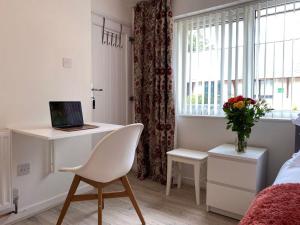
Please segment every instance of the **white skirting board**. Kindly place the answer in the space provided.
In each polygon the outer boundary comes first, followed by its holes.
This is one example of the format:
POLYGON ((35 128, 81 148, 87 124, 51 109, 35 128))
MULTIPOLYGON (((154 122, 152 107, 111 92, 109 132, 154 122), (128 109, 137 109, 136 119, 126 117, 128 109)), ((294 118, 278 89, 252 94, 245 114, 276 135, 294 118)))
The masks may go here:
MULTIPOLYGON (((204 190, 206 190, 206 181, 207 183, 206 176, 206 168, 203 168, 200 173, 201 178, 200 179, 200 188, 204 190)), ((195 185, 194 178, 190 176, 182 176, 182 184, 185 184, 189 186, 193 186, 195 185)), ((136 160, 133 167, 131 170, 133 174, 137 174, 137 169, 136 160)), ((174 175, 173 175, 173 184, 177 185, 177 179, 175 179, 174 178, 176 178, 176 174, 174 175)), ((192 175, 193 175, 193 171, 188 171, 190 170, 185 171, 183 170, 185 174, 192 175)))
MULTIPOLYGON (((1 219, 0 220, 0 224, 3 225, 11 225, 28 218, 38 214, 42 212, 57 206, 63 203, 64 202, 67 195, 67 191, 66 193, 61 194, 54 197, 50 199, 40 202, 19 210, 18 214, 12 214, 8 216, 1 219)), ((80 194, 91 192, 94 188, 88 185, 83 185, 85 186, 80 187, 76 193, 80 194)))
POLYGON ((12 185, 11 166, 11 138, 10 131, 8 130, 0 130, 0 215, 12 209, 12 185))

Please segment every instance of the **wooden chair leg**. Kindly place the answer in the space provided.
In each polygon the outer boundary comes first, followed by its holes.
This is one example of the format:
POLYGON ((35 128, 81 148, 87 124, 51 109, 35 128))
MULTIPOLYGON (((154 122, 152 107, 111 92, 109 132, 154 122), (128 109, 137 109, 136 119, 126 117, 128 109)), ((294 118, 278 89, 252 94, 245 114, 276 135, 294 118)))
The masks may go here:
POLYGON ((70 188, 66 199, 64 205, 62 209, 56 225, 61 225, 68 209, 70 205, 71 201, 72 198, 74 194, 75 194, 81 179, 80 178, 79 176, 75 175, 75 176, 72 183, 70 188))
POLYGON ((98 225, 102 225, 102 216, 103 202, 103 198, 102 194, 103 192, 102 190, 102 186, 99 185, 98 188, 98 225))
POLYGON ((125 188, 126 191, 136 211, 143 225, 145 225, 146 224, 144 218, 140 209, 133 193, 132 189, 128 180, 127 176, 125 176, 121 178, 122 183, 125 188))

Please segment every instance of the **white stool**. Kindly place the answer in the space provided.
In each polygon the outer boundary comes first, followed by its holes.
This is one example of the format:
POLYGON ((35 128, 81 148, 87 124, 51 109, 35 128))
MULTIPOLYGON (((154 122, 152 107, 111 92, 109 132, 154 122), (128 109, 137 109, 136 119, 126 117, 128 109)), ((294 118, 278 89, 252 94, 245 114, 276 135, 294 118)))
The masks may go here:
POLYGON ((206 152, 201 152, 201 151, 178 148, 180 149, 175 149, 171 151, 167 152, 168 161, 167 170, 167 180, 166 195, 168 196, 170 193, 171 182, 172 176, 172 163, 173 161, 178 163, 178 171, 177 184, 179 189, 181 186, 181 181, 182 177, 181 172, 181 163, 193 164, 194 168, 194 178, 195 186, 196 202, 198 206, 200 203, 200 172, 202 163, 205 163, 207 159, 208 155, 206 152))

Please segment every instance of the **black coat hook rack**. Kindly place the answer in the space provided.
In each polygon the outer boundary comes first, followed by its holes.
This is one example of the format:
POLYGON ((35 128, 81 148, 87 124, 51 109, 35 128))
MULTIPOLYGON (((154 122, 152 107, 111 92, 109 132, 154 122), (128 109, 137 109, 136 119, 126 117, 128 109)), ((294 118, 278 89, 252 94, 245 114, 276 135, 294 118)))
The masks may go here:
POLYGON ((105 17, 103 17, 102 36, 102 44, 104 44, 119 48, 123 48, 122 42, 122 38, 123 26, 124 25, 120 24, 120 30, 118 33, 107 28, 106 25, 106 21, 105 17))

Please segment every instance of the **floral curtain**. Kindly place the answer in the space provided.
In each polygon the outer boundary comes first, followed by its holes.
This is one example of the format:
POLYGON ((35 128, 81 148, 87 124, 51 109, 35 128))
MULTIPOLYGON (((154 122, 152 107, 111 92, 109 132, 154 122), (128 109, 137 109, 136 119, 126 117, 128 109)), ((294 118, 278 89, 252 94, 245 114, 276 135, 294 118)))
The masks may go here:
POLYGON ((149 176, 154 180, 164 184, 166 180, 167 161, 166 152, 171 150, 174 146, 175 114, 173 92, 173 75, 171 66, 172 46, 172 14, 170 0, 151 0, 139 2, 135 8, 134 40, 134 77, 135 99, 135 121, 144 124, 145 128, 140 141, 137 152, 138 178, 143 179, 149 176))

